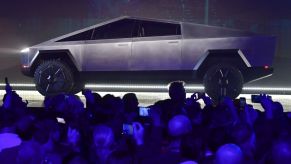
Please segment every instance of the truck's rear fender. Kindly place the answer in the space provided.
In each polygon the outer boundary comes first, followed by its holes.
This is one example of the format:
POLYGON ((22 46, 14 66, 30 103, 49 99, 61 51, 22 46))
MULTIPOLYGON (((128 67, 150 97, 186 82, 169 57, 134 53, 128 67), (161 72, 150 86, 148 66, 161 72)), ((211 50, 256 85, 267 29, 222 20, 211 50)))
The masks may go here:
POLYGON ((223 63, 231 65, 237 68, 242 71, 251 66, 249 62, 246 58, 242 51, 238 49, 227 49, 225 50, 208 50, 204 56, 200 59, 194 68, 194 70, 197 70, 197 74, 198 78, 203 78, 204 75, 209 68, 216 65, 220 63, 223 63))
POLYGON ((250 59, 249 57, 249 61, 253 68, 254 67, 258 67, 267 66, 272 67, 276 49, 276 37, 270 36, 256 36, 258 37, 254 37, 250 40, 251 44, 251 50, 249 53, 251 57, 250 59))

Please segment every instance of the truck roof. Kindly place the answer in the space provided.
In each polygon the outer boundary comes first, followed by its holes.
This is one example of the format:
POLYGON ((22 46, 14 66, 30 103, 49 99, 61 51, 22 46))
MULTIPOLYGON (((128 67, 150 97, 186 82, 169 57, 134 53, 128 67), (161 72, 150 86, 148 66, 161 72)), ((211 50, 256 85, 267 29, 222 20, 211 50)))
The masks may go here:
MULTIPOLYGON (((214 31, 220 31, 220 33, 224 33, 227 34, 227 32, 230 36, 233 34, 242 34, 242 36, 248 35, 249 36, 259 35, 251 32, 239 30, 228 28, 223 27, 215 26, 208 25, 195 23, 191 22, 179 21, 164 19, 149 18, 145 17, 125 16, 121 16, 119 17, 107 20, 97 24, 84 28, 55 38, 49 40, 36 45, 35 46, 35 47, 39 46, 46 45, 49 43, 55 42, 62 39, 79 33, 107 24, 120 20, 125 19, 131 19, 140 20, 151 21, 167 23, 172 23, 190 26, 194 27, 199 30, 199 32, 202 34, 208 34, 206 33, 210 32, 209 34, 214 31), (209 32, 204 32, 201 33, 200 31, 204 31, 205 30, 209 32)), ((229 37, 228 35, 225 37, 229 37)))

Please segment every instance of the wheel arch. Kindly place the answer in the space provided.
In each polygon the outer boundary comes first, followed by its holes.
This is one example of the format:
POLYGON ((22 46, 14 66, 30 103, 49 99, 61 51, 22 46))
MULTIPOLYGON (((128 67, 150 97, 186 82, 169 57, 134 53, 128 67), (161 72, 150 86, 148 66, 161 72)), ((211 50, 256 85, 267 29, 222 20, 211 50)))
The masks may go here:
POLYGON ((197 71, 197 76, 202 79, 207 70, 213 66, 218 64, 221 63, 226 63, 231 65, 243 72, 243 70, 251 66, 250 64, 243 53, 240 49, 225 49, 223 50, 208 50, 204 56, 199 60, 194 69, 195 70, 197 71))
POLYGON ((40 50, 38 56, 31 62, 33 62, 31 66, 31 73, 33 74, 36 69, 43 61, 55 59, 56 60, 61 60, 61 61, 66 63, 74 72, 80 72, 81 69, 78 67, 77 63, 74 58, 70 51, 68 50, 40 50))

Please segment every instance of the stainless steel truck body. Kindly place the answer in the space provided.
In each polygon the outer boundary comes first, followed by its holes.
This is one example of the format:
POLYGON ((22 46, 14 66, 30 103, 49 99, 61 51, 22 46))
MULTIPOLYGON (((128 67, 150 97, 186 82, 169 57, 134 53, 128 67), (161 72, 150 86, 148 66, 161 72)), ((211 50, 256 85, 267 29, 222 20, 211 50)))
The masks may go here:
POLYGON ((187 79, 199 79, 204 83, 207 93, 212 96, 219 94, 234 97, 240 93, 242 85, 247 82, 271 75, 272 73, 272 65, 275 49, 275 37, 260 35, 242 31, 224 28, 184 22, 130 17, 127 16, 114 19, 77 31, 42 43, 23 50, 21 56, 22 70, 25 75, 34 76, 37 90, 44 95, 62 92, 80 91, 86 80, 82 75, 88 73, 101 73, 104 75, 125 73, 141 75, 141 72, 150 76, 156 73, 164 74, 169 73, 170 80, 183 80, 181 74, 190 75, 187 79), (212 80, 217 80, 217 84, 209 86, 209 81, 215 82, 212 80), (237 82, 241 83, 237 86, 232 84, 237 82), (225 78, 225 73, 231 77, 225 78), (231 75, 233 74, 239 74, 239 76, 231 75), (219 73, 221 77, 216 77, 219 73))

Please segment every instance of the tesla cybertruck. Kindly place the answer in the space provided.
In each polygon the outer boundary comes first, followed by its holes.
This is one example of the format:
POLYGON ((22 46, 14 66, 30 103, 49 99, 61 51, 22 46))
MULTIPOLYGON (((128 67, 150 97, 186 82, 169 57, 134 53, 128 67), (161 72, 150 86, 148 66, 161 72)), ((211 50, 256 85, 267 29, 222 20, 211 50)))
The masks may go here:
POLYGON ((93 80, 115 80, 119 81, 144 80, 144 82, 150 82, 154 80, 169 82, 177 80, 182 80, 187 82, 196 81, 203 83, 207 94, 212 97, 223 96, 236 97, 241 93, 243 85, 248 82, 269 76, 273 73, 272 64, 275 51, 275 37, 271 36, 258 35, 253 33, 219 27, 209 26, 185 22, 132 17, 124 16, 91 26, 56 38, 22 50, 21 55, 22 71, 26 76, 34 77, 36 88, 42 95, 51 95, 63 92, 77 93, 83 88, 85 83, 89 82, 93 77, 93 80))

